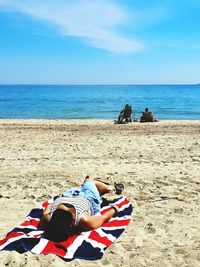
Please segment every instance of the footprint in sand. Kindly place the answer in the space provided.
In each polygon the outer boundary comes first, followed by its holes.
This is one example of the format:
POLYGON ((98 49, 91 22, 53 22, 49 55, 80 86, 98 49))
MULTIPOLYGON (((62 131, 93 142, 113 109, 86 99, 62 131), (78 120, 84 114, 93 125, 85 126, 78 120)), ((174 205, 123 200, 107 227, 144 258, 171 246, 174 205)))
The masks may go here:
POLYGON ((145 227, 145 232, 151 234, 152 234, 156 233, 156 229, 153 225, 152 223, 148 223, 145 227))

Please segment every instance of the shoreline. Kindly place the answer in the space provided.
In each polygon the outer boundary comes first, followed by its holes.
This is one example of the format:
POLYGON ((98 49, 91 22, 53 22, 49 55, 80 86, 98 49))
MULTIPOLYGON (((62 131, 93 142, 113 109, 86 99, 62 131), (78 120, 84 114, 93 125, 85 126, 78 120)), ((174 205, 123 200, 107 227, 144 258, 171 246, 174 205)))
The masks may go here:
MULTIPOLYGON (((128 197, 134 206, 134 211, 131 223, 121 238, 107 249, 103 258, 96 262, 74 260, 68 266, 123 266, 127 267, 132 266, 140 267, 145 266, 199 266, 199 245, 200 195, 199 184, 200 162, 199 152, 200 140, 200 121, 162 121, 155 123, 142 123, 134 122, 127 124, 116 124, 112 121, 68 120, 0 120, 0 147, 1 151, 0 162, 0 180, 1 192, 0 203, 1 207, 0 220, 1 229, 0 234, 0 240, 8 232, 21 223, 32 208, 39 206, 42 202, 72 186, 79 186, 87 174, 95 178, 99 177, 112 184, 116 181, 121 182, 125 185, 124 195, 128 197)), ((15 252, 1 251, 0 256, 1 266, 44 266, 61 267, 67 265, 60 259, 52 255, 41 256, 28 253, 21 255, 15 252)))
POLYGON ((32 119, 28 120, 20 119, 15 120, 11 119, 4 120, 0 118, 0 129, 5 129, 9 130, 14 129, 33 129, 38 129, 62 131, 80 132, 80 133, 92 131, 93 134, 98 134, 98 129, 106 133, 112 133, 117 136, 117 132, 123 134, 127 133, 135 135, 146 134, 156 134, 160 135, 161 133, 166 134, 200 134, 200 120, 165 120, 157 122, 151 122, 145 123, 133 122, 125 124, 117 124, 116 122, 109 120, 56 120, 32 119))
POLYGON ((110 126, 122 128, 123 127, 127 127, 127 128, 131 127, 135 128, 136 127, 150 127, 154 128, 159 127, 163 127, 164 125, 169 126, 176 126, 174 125, 181 126, 185 126, 189 125, 194 126, 200 124, 200 120, 161 120, 158 122, 145 122, 147 123, 133 122, 129 123, 117 124, 115 120, 93 119, 41 119, 0 119, 0 126, 7 125, 16 125, 21 126, 25 125, 29 126, 30 125, 34 126, 40 125, 38 126, 53 125, 63 126, 68 125, 77 125, 75 126, 82 125, 86 125, 93 126, 97 125, 102 126, 110 126))
MULTIPOLYGON (((43 122, 47 123, 49 122, 66 123, 73 122, 86 123, 84 122, 91 123, 113 123, 114 125, 115 120, 109 119, 36 119, 32 118, 34 119, 0 119, 0 124, 3 123, 14 122, 18 123, 23 122, 29 123, 34 122, 32 123, 43 122)), ((153 122, 140 123, 139 121, 126 123, 120 124, 118 125, 124 125, 143 124, 151 124, 153 125, 161 123, 183 123, 187 123, 191 122, 192 123, 196 123, 200 122, 200 118, 199 120, 193 119, 195 120, 179 120, 173 119, 175 120, 160 120, 157 122, 153 122)))

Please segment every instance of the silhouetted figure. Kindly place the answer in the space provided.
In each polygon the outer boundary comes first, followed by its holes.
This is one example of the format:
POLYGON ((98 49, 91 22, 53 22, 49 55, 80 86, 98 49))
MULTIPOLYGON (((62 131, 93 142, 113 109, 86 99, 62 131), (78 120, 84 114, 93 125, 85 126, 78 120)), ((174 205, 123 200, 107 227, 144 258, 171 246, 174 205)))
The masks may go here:
POLYGON ((118 117, 118 123, 128 122, 132 122, 133 120, 132 116, 133 116, 134 113, 131 106, 127 104, 126 104, 124 108, 120 113, 118 117))
POLYGON ((147 109, 146 107, 144 112, 142 112, 142 116, 140 117, 140 121, 141 123, 146 122, 158 122, 158 121, 154 116, 153 112, 149 111, 148 108, 147 109))

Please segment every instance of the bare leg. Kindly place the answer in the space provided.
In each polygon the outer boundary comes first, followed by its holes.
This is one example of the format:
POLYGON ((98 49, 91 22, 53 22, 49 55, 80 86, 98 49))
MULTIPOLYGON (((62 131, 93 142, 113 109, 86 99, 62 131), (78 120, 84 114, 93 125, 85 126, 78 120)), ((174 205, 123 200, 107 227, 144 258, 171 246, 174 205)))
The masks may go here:
POLYGON ((112 192, 113 190, 112 186, 108 185, 105 184, 99 181, 92 180, 92 181, 96 186, 100 194, 100 195, 104 195, 104 194, 112 192))
POLYGON ((124 119, 124 115, 122 114, 121 113, 118 117, 118 123, 122 123, 124 119))
POLYGON ((120 123, 122 123, 125 118, 123 114, 121 116, 120 123))
POLYGON ((114 189, 113 187, 104 183, 103 182, 91 179, 90 178, 89 176, 86 176, 85 181, 89 181, 93 182, 96 186, 100 194, 100 195, 104 195, 104 194, 112 192, 114 189))

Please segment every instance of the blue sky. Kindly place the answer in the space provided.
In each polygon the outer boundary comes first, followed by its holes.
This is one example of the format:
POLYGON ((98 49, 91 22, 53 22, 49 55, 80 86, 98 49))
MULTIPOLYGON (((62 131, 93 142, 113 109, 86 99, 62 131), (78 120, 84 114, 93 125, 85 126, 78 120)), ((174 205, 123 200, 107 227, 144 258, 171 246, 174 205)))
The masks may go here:
POLYGON ((0 83, 22 83, 75 84, 160 84, 183 83, 199 83, 200 59, 200 0, 194 0, 60 0, 0 0, 0 83))

